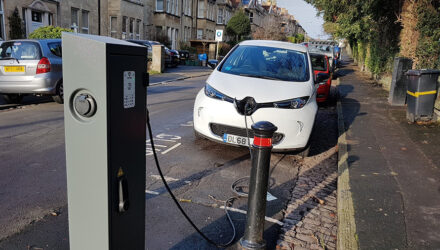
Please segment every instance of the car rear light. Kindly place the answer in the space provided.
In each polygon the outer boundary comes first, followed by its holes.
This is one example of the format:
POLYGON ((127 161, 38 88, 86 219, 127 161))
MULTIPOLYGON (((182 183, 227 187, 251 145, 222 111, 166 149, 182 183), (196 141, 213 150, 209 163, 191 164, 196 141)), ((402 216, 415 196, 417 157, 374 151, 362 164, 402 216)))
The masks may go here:
POLYGON ((37 66, 36 74, 46 73, 50 72, 51 68, 50 62, 48 58, 44 57, 42 58, 41 58, 37 66))

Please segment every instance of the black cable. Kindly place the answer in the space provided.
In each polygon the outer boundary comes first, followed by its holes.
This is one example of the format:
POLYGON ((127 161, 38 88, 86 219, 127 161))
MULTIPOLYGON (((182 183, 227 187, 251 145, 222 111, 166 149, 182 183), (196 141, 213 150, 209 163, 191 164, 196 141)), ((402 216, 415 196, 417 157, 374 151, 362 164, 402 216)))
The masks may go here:
POLYGON ((226 214, 233 230, 233 236, 230 241, 225 244, 220 244, 215 242, 206 236, 194 223, 189 217, 183 209, 175 196, 172 192, 161 170, 157 155, 155 148, 149 117, 149 113, 148 108, 146 112, 147 116, 146 122, 147 120, 148 131, 150 139, 150 143, 152 148, 153 154, 157 169, 165 187, 175 203, 178 208, 183 215, 191 225, 206 241, 215 246, 219 248, 224 248, 230 245, 234 241, 236 234, 236 230, 232 220, 227 210, 228 205, 237 197, 232 197, 226 200, 224 205, 226 214))

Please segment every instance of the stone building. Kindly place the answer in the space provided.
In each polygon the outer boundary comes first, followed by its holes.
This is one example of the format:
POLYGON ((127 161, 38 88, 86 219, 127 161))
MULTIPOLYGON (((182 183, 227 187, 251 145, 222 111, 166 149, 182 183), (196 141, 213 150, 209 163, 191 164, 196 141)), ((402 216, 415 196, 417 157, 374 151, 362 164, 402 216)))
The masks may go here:
POLYGON ((232 4, 231 0, 217 0, 217 13, 216 26, 216 30, 221 30, 225 31, 226 30, 226 26, 228 22, 234 13, 235 10, 232 4))
POLYGON ((179 49, 181 41, 186 42, 193 38, 194 31, 194 27, 196 23, 195 18, 196 0, 154 0, 154 6, 153 10, 154 14, 152 20, 154 27, 153 31, 149 39, 160 40, 165 43, 169 43, 168 45, 173 49, 179 49), (167 38, 169 41, 163 41, 163 37, 167 38))
POLYGON ((8 17, 12 16, 13 12, 17 8, 21 18, 22 18, 24 31, 26 36, 36 29, 43 26, 52 25, 57 25, 59 17, 59 2, 54 0, 16 0, 12 1, 8 0, 0 0, 0 37, 4 40, 9 39, 9 22, 8 17))
POLYGON ((214 40, 215 38, 216 21, 217 17, 216 6, 216 0, 198 0, 197 11, 196 35, 196 39, 201 40, 214 40))
POLYGON ((104 6, 101 6, 101 35, 104 35, 120 39, 135 39, 139 40, 144 38, 144 4, 145 0, 101 0, 102 4, 104 1, 104 6))

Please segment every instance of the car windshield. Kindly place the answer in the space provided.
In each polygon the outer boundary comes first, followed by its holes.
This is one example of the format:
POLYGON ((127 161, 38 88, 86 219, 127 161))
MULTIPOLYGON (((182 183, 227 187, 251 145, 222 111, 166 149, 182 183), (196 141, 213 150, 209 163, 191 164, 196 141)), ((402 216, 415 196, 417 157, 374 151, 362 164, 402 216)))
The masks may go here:
POLYGON ((327 64, 324 56, 318 55, 310 55, 311 59, 311 63, 312 63, 313 70, 322 71, 327 71, 327 64))
POLYGON ((12 41, 8 42, 5 42, 1 44, 0 49, 0 59, 6 59, 11 58, 21 60, 39 60, 41 57, 41 53, 39 45, 35 42, 19 41, 12 41))
POLYGON ((288 81, 303 82, 309 80, 309 70, 307 57, 306 53, 293 50, 272 47, 258 46, 243 45, 237 47, 226 59, 219 70, 224 73, 266 79, 288 81))

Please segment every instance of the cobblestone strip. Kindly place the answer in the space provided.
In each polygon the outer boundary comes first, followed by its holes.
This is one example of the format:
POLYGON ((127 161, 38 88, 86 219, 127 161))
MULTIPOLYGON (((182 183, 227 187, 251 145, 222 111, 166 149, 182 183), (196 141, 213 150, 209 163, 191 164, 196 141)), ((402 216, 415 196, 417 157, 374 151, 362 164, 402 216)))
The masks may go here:
POLYGON ((336 249, 337 237, 337 190, 337 161, 336 146, 330 150, 316 157, 309 164, 306 159, 300 170, 299 176, 296 184, 293 190, 292 198, 285 212, 284 221, 284 225, 277 244, 277 249, 293 249, 297 250, 306 249, 336 249))

